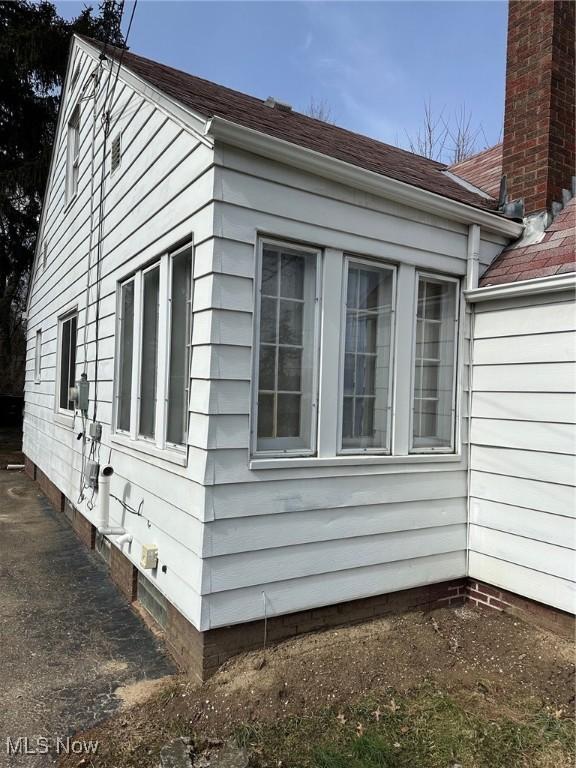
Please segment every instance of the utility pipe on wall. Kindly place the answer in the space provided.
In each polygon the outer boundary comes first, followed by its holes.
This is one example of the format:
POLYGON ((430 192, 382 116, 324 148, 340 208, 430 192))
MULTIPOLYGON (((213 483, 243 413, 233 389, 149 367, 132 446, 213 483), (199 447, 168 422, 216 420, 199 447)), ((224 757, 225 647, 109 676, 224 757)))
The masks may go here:
POLYGON ((110 480, 115 470, 111 465, 105 465, 101 470, 98 477, 98 496, 96 526, 97 530, 100 534, 107 535, 122 535, 127 533, 123 527, 111 527, 109 523, 110 480))

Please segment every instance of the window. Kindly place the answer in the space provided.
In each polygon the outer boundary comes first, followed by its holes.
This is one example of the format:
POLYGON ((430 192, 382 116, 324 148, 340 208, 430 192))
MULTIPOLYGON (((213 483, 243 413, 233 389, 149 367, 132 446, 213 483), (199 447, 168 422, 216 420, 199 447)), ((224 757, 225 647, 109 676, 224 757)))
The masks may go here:
POLYGON ((59 337, 60 343, 59 366, 59 378, 57 398, 59 410, 74 411, 74 403, 69 398, 69 388, 75 386, 76 374, 75 376, 76 360, 77 330, 77 312, 73 313, 59 320, 59 337))
POLYGON ((123 284, 120 289, 120 299, 119 322, 120 331, 119 354, 118 386, 118 400, 117 429, 123 431, 130 431, 132 396, 133 339, 134 329, 134 290, 135 280, 131 279, 123 284))
POLYGON ((188 415, 189 387, 189 376, 191 353, 191 309, 192 281, 190 248, 186 248, 171 257, 170 312, 170 350, 168 392, 168 406, 166 439, 168 443, 179 445, 186 442, 188 415))
POLYGON ((394 269, 347 258, 344 348, 341 448, 343 452, 374 451, 389 451, 391 399, 393 297, 394 293, 394 269))
POLYGON ((316 413, 316 369, 318 338, 318 292, 319 252, 268 242, 261 243, 258 332, 256 423, 256 451, 261 452, 295 452, 301 455, 314 451, 316 413))
POLYGON ((79 168, 80 136, 80 109, 78 104, 73 111, 68 124, 67 153, 66 197, 67 201, 71 201, 77 193, 78 188, 79 168))
POLYGON ((188 245, 164 256, 156 262, 122 282, 118 292, 118 354, 116 374, 116 431, 151 442, 158 448, 185 446, 187 437, 190 359, 191 355, 192 247, 188 245))
POLYGON ((166 625, 167 613, 167 601, 163 594, 157 589, 153 583, 140 572, 138 572, 137 585, 137 600, 163 629, 166 625))
POLYGON ((41 380, 41 366, 42 344, 42 331, 38 330, 36 333, 35 350, 35 369, 34 378, 36 383, 39 383, 41 380))
POLYGON ((119 167, 121 160, 121 135, 119 134, 113 138, 111 149, 111 171, 113 172, 119 167))
POLYGON ((456 281, 441 279, 428 275, 418 274, 417 282, 416 337, 415 343, 412 424, 412 451, 452 450, 454 442, 455 414, 455 388, 458 305, 458 285, 456 281))
POLYGON ((145 437, 154 438, 155 434, 157 382, 158 356, 159 287, 160 279, 160 265, 149 268, 143 275, 143 304, 141 338, 140 402, 139 434, 145 437))

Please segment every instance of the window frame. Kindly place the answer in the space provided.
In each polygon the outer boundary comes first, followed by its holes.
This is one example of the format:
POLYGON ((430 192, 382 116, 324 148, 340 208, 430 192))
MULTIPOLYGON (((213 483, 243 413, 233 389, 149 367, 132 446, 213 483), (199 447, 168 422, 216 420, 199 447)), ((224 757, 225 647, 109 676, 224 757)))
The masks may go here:
POLYGON ((68 205, 77 197, 79 185, 80 143, 80 137, 81 115, 80 103, 77 103, 71 113, 67 123, 66 169, 66 201, 68 205), (76 171, 76 178, 73 172, 76 171))
MULTIPOLYGON (((76 318, 76 335, 74 373, 74 381, 76 378, 76 369, 78 362, 76 358, 76 354, 78 347, 78 319, 79 315, 77 306, 58 317, 58 338, 57 361, 56 375, 55 398, 55 409, 56 413, 66 416, 74 415, 74 409, 62 408, 60 404, 61 394, 61 368, 63 360, 63 332, 64 324, 76 318)), ((68 381, 70 377, 70 365, 69 372, 68 381)), ((70 402, 69 397, 67 402, 70 402)))
POLYGON ((35 346, 34 369, 34 382, 37 384, 41 383, 41 370, 42 342, 42 329, 37 329, 35 337, 35 346))
POLYGON ((413 300, 413 330, 410 377, 410 404, 408 446, 408 456, 432 454, 455 454, 457 445, 457 430, 459 422, 458 401, 458 389, 460 381, 459 363, 460 359, 460 330, 462 325, 461 310, 461 279, 427 270, 415 269, 413 300), (417 313, 418 309, 418 296, 420 277, 439 283, 450 283, 455 286, 454 333, 454 348, 452 364, 451 413, 450 446, 414 446, 414 402, 416 378, 417 313))
POLYGON ((256 251, 256 263, 254 289, 254 308, 253 341, 250 423, 250 455, 256 459, 300 457, 312 457, 316 455, 318 443, 318 416, 321 334, 323 249, 298 242, 262 235, 257 238, 256 251), (310 447, 258 449, 258 400, 259 378, 261 300, 261 284, 264 246, 278 247, 315 256, 314 307, 312 353, 312 373, 311 392, 310 447))
POLYGON ((353 456, 374 455, 391 456, 392 452, 394 385, 396 378, 396 313, 397 291, 397 266, 390 262, 343 252, 342 284, 340 300, 341 306, 339 374, 337 397, 337 442, 335 456, 353 456), (388 395, 386 425, 386 447, 364 448, 357 447, 343 448, 343 411, 346 335, 347 293, 349 263, 364 265, 376 269, 387 270, 392 273, 391 321, 390 340, 390 355, 388 381, 388 395))
POLYGON ((173 258, 184 251, 190 250, 190 292, 188 303, 187 351, 188 402, 189 400, 192 350, 194 271, 194 244, 191 237, 169 249, 117 280, 116 287, 116 322, 113 418, 112 436, 117 442, 133 445, 134 449, 164 454, 173 454, 177 463, 182 463, 187 455, 187 438, 181 445, 167 441, 168 385, 170 357, 171 301, 171 283, 173 258), (157 267, 159 272, 158 321, 156 369, 156 401, 153 437, 140 434, 143 318, 144 304, 144 275, 157 267), (130 427, 127 431, 118 427, 119 412, 122 329, 122 287, 130 282, 134 283, 134 312, 132 334, 132 360, 130 398, 130 427))

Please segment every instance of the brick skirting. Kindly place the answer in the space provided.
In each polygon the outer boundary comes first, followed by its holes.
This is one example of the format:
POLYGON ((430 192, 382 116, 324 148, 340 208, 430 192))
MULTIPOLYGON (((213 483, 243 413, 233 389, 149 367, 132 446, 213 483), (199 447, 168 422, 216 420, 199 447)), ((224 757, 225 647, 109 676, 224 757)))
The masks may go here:
POLYGON ((570 639, 574 639, 576 632, 576 617, 564 611, 475 580, 469 579, 466 591, 468 601, 475 605, 488 607, 514 615, 527 622, 554 632, 570 639))
MULTIPOLYGON (((171 603, 167 602, 167 618, 164 634, 165 641, 178 666, 186 673, 205 681, 226 661, 238 653, 263 648, 264 643, 273 644, 297 635, 412 611, 429 611, 443 607, 455 607, 468 602, 511 613, 526 621, 573 638, 576 624, 575 617, 556 609, 476 581, 464 578, 440 583, 269 618, 266 624, 261 620, 200 632, 171 603)), ((25 471, 31 478, 36 480, 52 504, 71 524, 81 541, 89 548, 94 548, 96 529, 30 460, 25 458, 25 471)), ((117 547, 112 545, 110 555, 110 576, 118 588, 129 602, 134 603, 137 597, 137 569, 117 547)))

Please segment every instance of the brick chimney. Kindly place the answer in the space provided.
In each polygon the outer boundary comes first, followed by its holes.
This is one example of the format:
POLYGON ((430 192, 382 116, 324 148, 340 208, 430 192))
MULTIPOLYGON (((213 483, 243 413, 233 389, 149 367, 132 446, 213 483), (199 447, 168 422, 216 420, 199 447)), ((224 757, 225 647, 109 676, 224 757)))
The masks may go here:
POLYGON ((551 210, 552 203, 562 201, 562 189, 570 189, 572 177, 575 173, 575 2, 571 0, 509 0, 505 113, 503 147, 503 172, 507 177, 508 200, 524 199, 526 215, 551 210))

